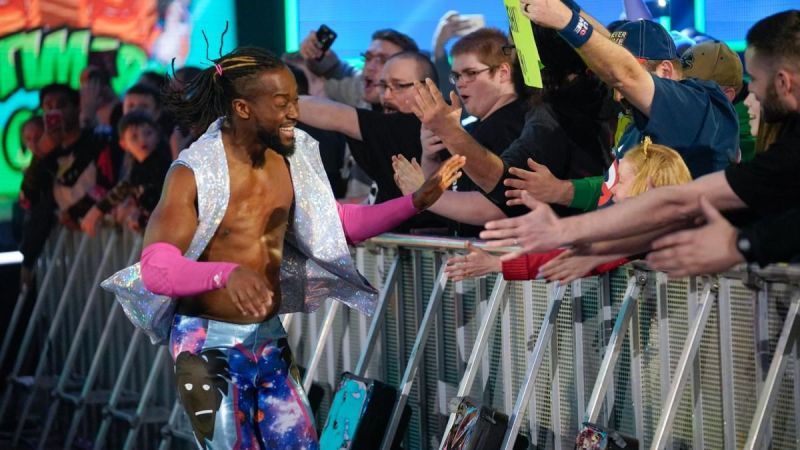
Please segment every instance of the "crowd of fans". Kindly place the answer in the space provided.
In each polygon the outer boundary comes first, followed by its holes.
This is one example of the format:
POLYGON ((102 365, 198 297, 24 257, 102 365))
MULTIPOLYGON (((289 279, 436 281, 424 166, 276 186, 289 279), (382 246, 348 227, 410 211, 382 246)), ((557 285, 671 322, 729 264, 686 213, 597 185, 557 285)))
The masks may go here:
MULTIPOLYGON (((747 33, 746 77, 740 57, 725 44, 702 34, 671 33, 652 20, 645 6, 626 0, 628 19, 604 26, 570 0, 550 6, 546 0, 520 0, 523 11, 531 19, 543 66, 541 90, 525 86, 514 45, 504 31, 492 28, 470 29, 470 23, 449 10, 435 30, 430 54, 407 35, 392 29, 375 31, 363 54, 364 66, 359 71, 337 57, 334 49, 322 51, 313 31, 303 41, 299 52, 283 55, 297 79, 300 94, 300 127, 318 140, 326 174, 336 197, 351 202, 382 202, 414 191, 452 154, 465 155, 464 176, 428 210, 401 225, 396 231, 490 239, 490 246, 518 246, 519 252, 499 258, 477 248, 449 261, 448 270, 457 279, 501 271, 509 278, 573 279, 647 254, 648 263, 675 276, 723 271, 740 262, 790 262, 800 251, 797 235, 800 156, 800 10, 786 11, 761 20, 747 33)), ((103 219, 141 232, 158 200, 170 162, 202 132, 161 107, 163 85, 190 79, 199 69, 183 68, 169 78, 148 71, 118 99, 104 70, 90 66, 82 75, 79 91, 56 83, 40 90, 40 113, 22 127, 22 140, 34 157, 21 186, 20 203, 25 212, 21 250, 24 255, 23 280, 27 280, 51 228, 58 223, 94 236, 103 219)))

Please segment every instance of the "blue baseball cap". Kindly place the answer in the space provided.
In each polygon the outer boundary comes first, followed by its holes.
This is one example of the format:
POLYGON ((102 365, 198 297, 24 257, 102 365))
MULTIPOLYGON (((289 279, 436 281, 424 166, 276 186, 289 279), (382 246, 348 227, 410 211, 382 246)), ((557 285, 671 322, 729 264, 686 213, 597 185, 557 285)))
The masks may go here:
POLYGON ((627 23, 618 28, 611 36, 611 40, 624 47, 630 51, 636 58, 647 60, 674 60, 679 59, 676 47, 668 31, 658 23, 646 20, 635 20, 627 23))

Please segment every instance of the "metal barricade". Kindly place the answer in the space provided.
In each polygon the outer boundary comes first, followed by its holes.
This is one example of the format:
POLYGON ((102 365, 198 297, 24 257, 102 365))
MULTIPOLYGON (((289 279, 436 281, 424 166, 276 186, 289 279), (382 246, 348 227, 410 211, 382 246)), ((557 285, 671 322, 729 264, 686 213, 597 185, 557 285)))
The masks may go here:
MULTIPOLYGON (((409 449, 436 448, 454 422, 446 405, 452 397, 476 394, 483 403, 510 415, 507 445, 521 432, 538 448, 569 448, 583 420, 598 422, 638 439, 642 448, 800 448, 800 375, 798 329, 800 269, 779 266, 752 272, 738 270, 712 277, 672 280, 633 264, 605 276, 582 279, 554 292, 541 281, 509 282, 488 276, 451 284, 441 272, 445 257, 464 248, 464 241, 388 234, 353 249, 358 268, 381 292, 377 316, 370 319, 332 302, 313 314, 299 314, 284 318, 296 362, 308 369, 304 384, 317 383, 327 391, 315 419, 324 424, 335 384, 343 370, 374 378, 401 388, 391 428, 395 427, 405 402, 413 412, 403 443, 409 449)), ((177 448, 179 441, 194 441, 173 389, 172 366, 165 347, 154 347, 132 329, 118 307, 96 285, 97 280, 139 257, 134 237, 107 230, 94 240, 60 229, 53 234, 39 263, 39 291, 29 316, 18 303, 0 349, 0 358, 14 361, 10 381, 4 388, 0 413, 16 412, 12 440, 38 439, 38 448, 50 448, 55 440, 69 447, 90 443, 97 448, 177 448), (22 344, 12 348, 10 334, 25 329, 22 344)))

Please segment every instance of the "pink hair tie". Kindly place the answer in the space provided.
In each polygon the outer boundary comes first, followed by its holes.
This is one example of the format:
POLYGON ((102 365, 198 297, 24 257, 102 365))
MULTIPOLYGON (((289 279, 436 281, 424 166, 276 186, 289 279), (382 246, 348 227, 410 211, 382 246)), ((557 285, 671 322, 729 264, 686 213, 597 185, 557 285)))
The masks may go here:
POLYGON ((224 75, 223 74, 222 68, 220 64, 216 63, 214 63, 215 69, 216 69, 216 73, 220 76, 224 75))

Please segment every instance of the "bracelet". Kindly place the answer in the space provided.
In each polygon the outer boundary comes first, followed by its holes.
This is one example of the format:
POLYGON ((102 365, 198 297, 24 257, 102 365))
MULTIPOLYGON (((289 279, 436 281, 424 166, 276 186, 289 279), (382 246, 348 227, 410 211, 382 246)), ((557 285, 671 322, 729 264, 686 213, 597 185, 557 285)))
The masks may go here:
POLYGON ((572 18, 567 26, 558 32, 560 36, 570 44, 574 48, 579 48, 585 44, 590 38, 593 32, 593 28, 591 24, 577 13, 573 11, 572 18))
POLYGON ((740 252, 747 262, 754 262, 756 258, 755 257, 755 253, 752 241, 749 236, 744 230, 737 231, 736 246, 737 250, 740 252))

